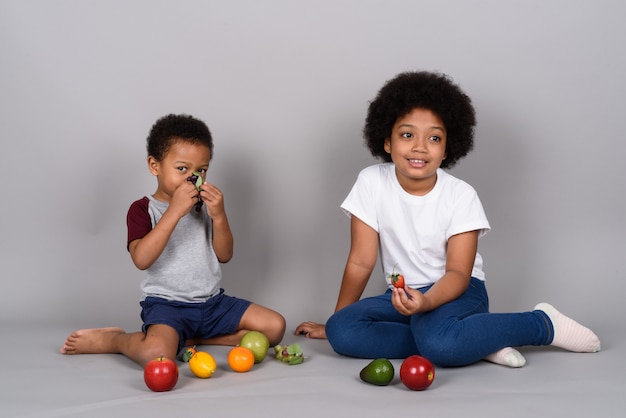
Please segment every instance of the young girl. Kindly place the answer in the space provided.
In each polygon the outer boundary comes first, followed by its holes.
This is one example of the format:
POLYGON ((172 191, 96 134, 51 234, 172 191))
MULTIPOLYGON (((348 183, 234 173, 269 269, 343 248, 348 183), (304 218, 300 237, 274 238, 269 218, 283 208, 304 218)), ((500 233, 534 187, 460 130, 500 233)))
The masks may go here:
POLYGON ((343 277, 335 312, 324 325, 306 321, 296 328, 296 333, 312 338, 327 338, 335 351, 343 355, 362 358, 404 358, 418 353, 440 366, 462 366, 484 359, 511 367, 522 367, 526 359, 512 347, 527 345, 552 345, 574 352, 595 352, 600 350, 600 341, 592 331, 562 314, 549 304, 541 303, 532 311, 521 313, 489 313, 482 258, 477 252, 478 241, 490 228, 478 196, 472 187, 442 170, 453 166, 472 149, 475 114, 470 98, 445 75, 427 72, 401 73, 384 85, 370 105, 364 129, 366 142, 372 154, 385 162, 364 169, 341 207, 351 219, 351 246, 343 277), (375 265, 379 253, 389 289, 382 295, 359 300, 375 265), (406 283, 403 288, 395 288, 390 281, 393 274, 403 274, 406 283))

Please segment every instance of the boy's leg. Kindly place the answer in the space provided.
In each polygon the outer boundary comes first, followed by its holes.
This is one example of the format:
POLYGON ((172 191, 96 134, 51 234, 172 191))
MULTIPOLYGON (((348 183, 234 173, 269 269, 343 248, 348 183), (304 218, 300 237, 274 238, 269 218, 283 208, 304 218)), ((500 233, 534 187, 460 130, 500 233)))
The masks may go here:
POLYGON ((277 345, 282 341, 286 327, 286 322, 284 317, 277 312, 260 305, 252 303, 245 312, 242 317, 239 325, 241 336, 246 332, 252 330, 262 332, 269 340, 271 346, 277 345))
POLYGON ((270 342, 270 346, 274 346, 280 343, 284 335, 286 324, 284 317, 279 313, 258 304, 251 303, 243 314, 239 322, 237 329, 234 333, 219 336, 211 338, 198 338, 186 341, 186 345, 224 345, 233 346, 238 344, 245 333, 249 331, 258 331, 267 336, 270 342))
POLYGON ((120 328, 113 327, 109 328, 85 329, 74 332, 69 335, 60 351, 64 354, 96 354, 117 353, 125 355, 143 367, 149 360, 162 356, 175 359, 179 341, 178 333, 171 327, 167 325, 156 324, 149 327, 146 333, 140 332, 126 333, 120 328))
POLYGON ((117 327, 109 327, 105 328, 83 329, 72 332, 66 339, 60 350, 61 354, 114 354, 119 353, 117 346, 117 336, 125 334, 124 329, 117 327))

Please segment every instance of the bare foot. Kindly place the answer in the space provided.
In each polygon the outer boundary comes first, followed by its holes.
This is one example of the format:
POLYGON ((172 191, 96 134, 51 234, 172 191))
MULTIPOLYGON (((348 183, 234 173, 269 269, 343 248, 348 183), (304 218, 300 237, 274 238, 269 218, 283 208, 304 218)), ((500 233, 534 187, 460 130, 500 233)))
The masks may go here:
POLYGON ((68 336, 60 350, 61 354, 93 354, 118 353, 113 340, 116 335, 125 334, 124 330, 118 327, 84 329, 73 332, 68 336))

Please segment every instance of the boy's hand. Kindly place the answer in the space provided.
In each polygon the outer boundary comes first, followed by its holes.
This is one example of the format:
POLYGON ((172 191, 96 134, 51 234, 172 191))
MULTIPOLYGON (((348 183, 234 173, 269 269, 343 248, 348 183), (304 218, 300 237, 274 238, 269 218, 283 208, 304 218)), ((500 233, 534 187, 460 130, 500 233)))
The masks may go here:
POLYGON ((177 187, 170 201, 169 207, 168 209, 177 214, 179 218, 180 218, 187 214, 197 202, 198 192, 195 186, 190 182, 185 182, 178 187, 177 187))
POLYGON ((224 201, 223 195, 220 189, 213 185, 205 182, 201 186, 200 193, 200 197, 206 206, 208 214, 215 220, 225 216, 224 201))

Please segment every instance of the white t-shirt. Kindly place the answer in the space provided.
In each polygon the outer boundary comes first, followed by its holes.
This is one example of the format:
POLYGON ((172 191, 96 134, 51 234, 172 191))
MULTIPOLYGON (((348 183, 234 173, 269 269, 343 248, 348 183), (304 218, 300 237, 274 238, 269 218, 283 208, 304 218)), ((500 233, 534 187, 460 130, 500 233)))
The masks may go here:
MULTIPOLYGON (((407 285, 413 288, 418 288, 433 284, 441 278, 445 272, 447 241, 451 236, 468 231, 479 230, 479 237, 491 229, 476 191, 470 185, 440 169, 437 170, 437 180, 433 189, 425 196, 416 196, 406 193, 397 180, 394 163, 384 163, 368 167, 361 171, 351 191, 340 207, 349 215, 353 215, 375 230, 379 235, 379 248, 385 280, 390 283, 389 276, 395 267, 395 272, 403 274, 407 285)), ((485 281, 482 258, 477 252, 471 276, 485 281)))

